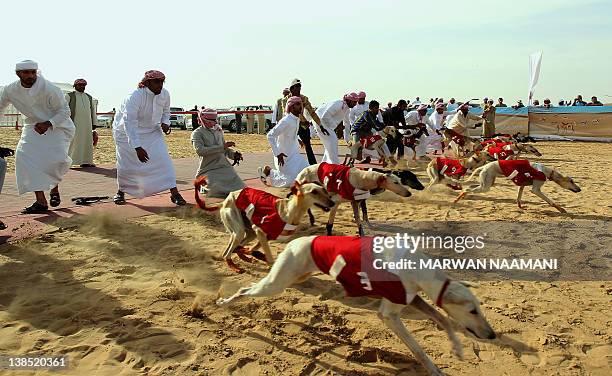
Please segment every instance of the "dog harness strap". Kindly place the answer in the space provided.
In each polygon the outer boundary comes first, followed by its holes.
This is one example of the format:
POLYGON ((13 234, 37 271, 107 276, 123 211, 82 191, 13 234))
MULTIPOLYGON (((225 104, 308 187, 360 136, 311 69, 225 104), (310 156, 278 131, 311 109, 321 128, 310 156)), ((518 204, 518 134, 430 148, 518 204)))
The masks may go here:
POLYGON ((450 279, 446 279, 442 286, 440 291, 438 294, 436 301, 436 306, 442 308, 442 305, 443 297, 450 283, 450 279))
POLYGON ((437 168, 440 173, 449 176, 455 176, 462 177, 467 173, 467 169, 463 166, 459 160, 448 158, 438 157, 436 160, 437 168))

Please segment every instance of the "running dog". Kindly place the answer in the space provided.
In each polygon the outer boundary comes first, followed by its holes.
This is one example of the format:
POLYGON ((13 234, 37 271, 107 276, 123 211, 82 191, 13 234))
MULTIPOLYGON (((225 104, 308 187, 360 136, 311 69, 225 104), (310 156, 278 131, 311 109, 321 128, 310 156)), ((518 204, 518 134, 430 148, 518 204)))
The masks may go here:
POLYGON ((307 236, 289 242, 266 277, 248 287, 241 288, 229 298, 219 298, 216 304, 223 306, 246 297, 270 297, 281 293, 293 284, 303 282, 314 273, 319 271, 331 276, 344 286, 347 296, 366 296, 381 299, 378 316, 383 322, 412 352, 415 357, 425 368, 430 375, 442 375, 441 370, 435 365, 402 322, 402 310, 410 311, 412 319, 430 319, 445 330, 452 344, 453 353, 459 358, 463 357, 462 345, 456 335, 449 319, 417 294, 421 291, 453 320, 473 336, 480 339, 495 339, 496 335, 480 309, 480 303, 468 288, 469 283, 452 280, 441 271, 424 268, 411 270, 407 268, 390 271, 375 266, 388 262, 407 261, 419 263, 429 258, 423 254, 396 247, 387 248, 381 253, 373 252, 375 237, 321 236, 307 236))
POLYGON ((538 163, 531 163, 527 160, 500 160, 498 161, 489 163, 474 170, 472 174, 466 181, 469 181, 478 174, 479 176, 479 185, 465 189, 457 198, 455 202, 459 201, 469 193, 480 193, 487 192, 493 185, 497 177, 504 176, 512 181, 518 187, 517 204, 519 208, 523 209, 521 201, 522 196, 525 186, 531 185, 532 192, 562 213, 566 213, 566 210, 551 200, 541 192, 542 185, 548 180, 552 180, 560 186, 575 193, 582 191, 575 183, 571 177, 564 176, 555 170, 538 163))
POLYGON ((291 186, 292 198, 282 199, 263 191, 247 187, 230 193, 226 199, 218 206, 207 206, 199 194, 201 187, 207 184, 206 177, 202 176, 194 182, 196 203, 202 209, 208 211, 219 211, 221 219, 226 229, 230 234, 230 239, 227 247, 223 253, 223 257, 230 269, 241 274, 243 270, 231 260, 232 253, 237 253, 240 258, 248 262, 252 261, 248 255, 252 255, 256 258, 265 261, 269 264, 273 264, 273 258, 268 241, 276 239, 280 236, 287 236, 293 234, 307 210, 314 205, 327 212, 336 205, 326 190, 317 184, 301 184, 296 182, 291 186), (244 247, 256 237, 257 244, 250 249, 244 247), (263 248, 264 256, 258 251, 259 247, 263 248))
POLYGON ((416 161, 416 146, 420 143, 420 139, 422 135, 429 136, 429 133, 425 124, 418 124, 416 129, 411 129, 411 133, 404 135, 402 142, 403 146, 407 147, 412 150, 413 154, 413 161, 416 161))
POLYGON ((541 157, 542 155, 534 146, 527 144, 516 142, 500 142, 494 143, 488 142, 484 148, 484 153, 486 154, 489 161, 502 160, 510 160, 517 159, 522 153, 535 155, 541 157))
POLYGON ((477 151, 481 151, 483 147, 481 144, 474 139, 470 137, 462 135, 446 127, 442 127, 439 132, 442 136, 444 145, 446 149, 451 151, 452 155, 456 158, 461 158, 468 157, 477 151))
MULTIPOLYGON (((387 167, 388 163, 394 166, 397 162, 394 157, 385 151, 386 145, 385 143, 388 136, 395 137, 395 133, 396 131, 394 127, 388 126, 381 131, 382 134, 374 133, 367 137, 363 137, 358 143, 349 143, 350 154, 345 155, 345 158, 342 164, 354 167, 355 160, 362 160, 362 152, 364 149, 376 151, 379 157, 379 160, 383 167, 387 167)), ((371 163, 371 158, 368 156, 362 163, 371 163)))
POLYGON ((430 189, 434 185, 442 182, 446 178, 452 182, 446 185, 451 188, 457 190, 461 189, 461 184, 459 180, 464 177, 468 170, 472 170, 485 164, 486 160, 483 154, 477 151, 476 153, 467 158, 457 159, 438 157, 432 160, 425 169, 430 181, 426 189, 430 189))
MULTIPOLYGON (((310 183, 317 183, 323 185, 337 202, 350 201, 353 209, 353 215, 359 231, 359 235, 364 235, 363 228, 359 213, 359 201, 365 200, 371 196, 370 190, 383 189, 391 191, 403 197, 408 197, 412 194, 403 186, 400 178, 392 173, 383 173, 372 171, 366 171, 343 165, 324 163, 312 165, 307 167, 299 173, 295 180, 301 184, 310 183)), ((326 227, 328 235, 331 235, 334 221, 338 206, 332 206, 326 227)))

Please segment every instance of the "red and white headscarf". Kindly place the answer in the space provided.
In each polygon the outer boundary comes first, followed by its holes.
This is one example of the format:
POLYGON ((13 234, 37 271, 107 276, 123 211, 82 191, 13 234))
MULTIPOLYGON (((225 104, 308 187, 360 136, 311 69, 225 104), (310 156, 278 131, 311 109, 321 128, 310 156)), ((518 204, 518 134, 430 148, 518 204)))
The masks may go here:
POLYGON ((294 105, 298 103, 302 103, 302 101, 301 97, 297 96, 291 96, 287 101, 285 112, 288 113, 290 112, 290 108, 294 105))
POLYGON ((364 91, 360 91, 357 95, 358 95, 358 99, 365 99, 366 97, 366 93, 364 91))
POLYGON ((80 84, 84 85, 87 85, 87 81, 85 79, 79 78, 74 81, 73 86, 82 85, 80 84))
POLYGON ((421 104, 417 109, 417 111, 427 110, 428 109, 428 105, 424 104, 421 104))
POLYGON ((353 92, 347 94, 345 94, 343 98, 345 102, 346 101, 352 101, 357 102, 359 99, 359 95, 353 92))
POLYGON ((145 87, 145 83, 150 80, 158 79, 164 81, 165 81, 165 76, 162 72, 155 70, 150 70, 146 72, 144 76, 138 85, 139 89, 145 87))
POLYGON ((217 130, 221 130, 221 127, 217 123, 217 112, 215 109, 211 109, 207 108, 202 110, 198 113, 198 121, 200 125, 210 129, 217 130))
POLYGON ((442 102, 440 102, 436 104, 435 108, 436 110, 442 108, 440 109, 444 109, 445 106, 444 105, 442 102))
POLYGON ((460 107, 459 105, 458 110, 469 110, 470 108, 469 103, 467 102, 465 103, 463 103, 460 107))

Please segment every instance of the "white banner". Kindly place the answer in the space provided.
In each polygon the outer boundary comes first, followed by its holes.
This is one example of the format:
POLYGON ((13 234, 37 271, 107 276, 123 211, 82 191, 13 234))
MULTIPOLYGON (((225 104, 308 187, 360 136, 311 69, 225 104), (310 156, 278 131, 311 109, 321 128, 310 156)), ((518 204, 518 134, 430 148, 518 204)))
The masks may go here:
POLYGON ((542 56, 542 52, 540 51, 530 55, 529 60, 529 86, 528 101, 528 105, 531 106, 533 98, 534 90, 539 78, 542 56))

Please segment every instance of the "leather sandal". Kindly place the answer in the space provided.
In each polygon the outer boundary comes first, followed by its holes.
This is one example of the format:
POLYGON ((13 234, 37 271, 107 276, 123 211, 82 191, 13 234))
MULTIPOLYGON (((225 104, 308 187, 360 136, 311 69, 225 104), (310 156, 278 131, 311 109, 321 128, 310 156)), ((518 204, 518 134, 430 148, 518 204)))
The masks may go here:
POLYGON ((51 207, 56 207, 60 205, 61 203, 60 193, 50 193, 50 198, 49 203, 51 207))
POLYGON ((113 202, 117 205, 122 205, 126 204, 125 196, 123 192, 117 192, 117 193, 113 198, 113 202))
POLYGON ((186 205, 186 201, 184 199, 180 194, 181 193, 176 193, 171 196, 171 202, 172 202, 177 205, 180 206, 186 205))
POLYGON ((32 205, 22 210, 21 214, 40 214, 48 212, 48 206, 46 205, 41 204, 35 201, 32 205))

